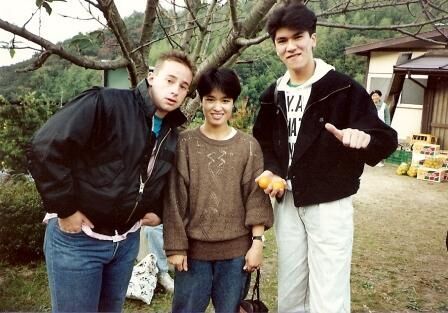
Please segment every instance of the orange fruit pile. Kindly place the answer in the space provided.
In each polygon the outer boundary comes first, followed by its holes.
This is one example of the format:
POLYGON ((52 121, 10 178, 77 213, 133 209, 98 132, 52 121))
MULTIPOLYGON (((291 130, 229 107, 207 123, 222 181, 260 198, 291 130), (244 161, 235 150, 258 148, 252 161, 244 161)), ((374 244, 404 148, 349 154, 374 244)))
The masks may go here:
POLYGON ((260 188, 265 189, 272 183, 272 188, 274 189, 283 190, 285 187, 284 183, 281 181, 276 181, 272 182, 271 178, 267 176, 263 176, 258 180, 258 184, 260 188))
POLYGON ((266 176, 262 176, 258 181, 258 184, 260 188, 265 189, 268 187, 271 182, 271 179, 270 178, 266 176))
POLYGON ((277 182, 274 182, 272 187, 274 188, 272 189, 276 189, 283 190, 285 187, 282 181, 276 181, 277 182))

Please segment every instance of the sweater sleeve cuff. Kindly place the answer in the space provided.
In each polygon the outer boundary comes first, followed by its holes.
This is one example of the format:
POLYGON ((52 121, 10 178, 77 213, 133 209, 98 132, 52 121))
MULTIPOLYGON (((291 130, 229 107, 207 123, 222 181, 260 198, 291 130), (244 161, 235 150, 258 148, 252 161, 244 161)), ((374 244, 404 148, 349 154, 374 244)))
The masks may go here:
POLYGON ((182 255, 186 256, 187 255, 186 250, 166 250, 165 252, 167 256, 178 255, 182 255))

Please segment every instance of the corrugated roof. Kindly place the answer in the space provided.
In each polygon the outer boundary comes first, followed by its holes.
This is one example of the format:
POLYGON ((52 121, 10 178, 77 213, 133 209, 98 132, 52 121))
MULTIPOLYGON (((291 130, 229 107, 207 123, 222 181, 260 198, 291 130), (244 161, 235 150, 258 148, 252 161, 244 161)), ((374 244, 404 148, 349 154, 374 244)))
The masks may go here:
POLYGON ((448 50, 437 52, 429 52, 419 57, 410 60, 402 64, 394 66, 394 72, 404 72, 414 74, 421 74, 425 75, 432 74, 448 74, 448 50))

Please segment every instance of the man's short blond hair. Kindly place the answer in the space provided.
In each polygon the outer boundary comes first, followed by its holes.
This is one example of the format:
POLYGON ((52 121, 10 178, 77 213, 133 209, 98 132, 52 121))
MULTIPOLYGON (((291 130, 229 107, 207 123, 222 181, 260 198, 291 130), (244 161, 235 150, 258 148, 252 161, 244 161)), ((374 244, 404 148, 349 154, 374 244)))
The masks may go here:
POLYGON ((165 61, 174 61, 184 65, 190 69, 193 75, 194 76, 196 72, 196 68, 195 66, 186 53, 176 50, 172 50, 161 54, 159 58, 157 60, 154 69, 154 73, 157 73, 160 68, 165 61))

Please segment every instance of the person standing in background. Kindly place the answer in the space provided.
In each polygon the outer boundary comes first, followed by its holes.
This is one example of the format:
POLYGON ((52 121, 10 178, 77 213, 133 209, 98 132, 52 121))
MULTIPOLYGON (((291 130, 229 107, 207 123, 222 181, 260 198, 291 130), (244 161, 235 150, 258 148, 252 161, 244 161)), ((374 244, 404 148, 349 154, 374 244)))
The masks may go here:
POLYGON ((375 90, 370 93, 371 98, 377 109, 379 118, 388 125, 390 126, 391 122, 390 113, 388 105, 382 100, 382 92, 379 90, 375 90))
POLYGON ((153 253, 156 258, 156 263, 158 270, 157 278, 157 282, 164 288, 166 292, 170 293, 174 293, 174 281, 171 277, 169 273, 169 267, 167 259, 165 252, 163 248, 163 224, 155 226, 146 226, 142 228, 143 235, 147 237, 146 243, 148 246, 148 252, 153 253))
MULTIPOLYGON (((390 126, 391 122, 390 115, 389 107, 388 106, 382 99, 382 92, 379 90, 375 90, 370 93, 372 100, 376 107, 378 113, 378 117, 385 123, 390 126)), ((377 167, 383 167, 384 165, 384 159, 376 164, 377 167)))

